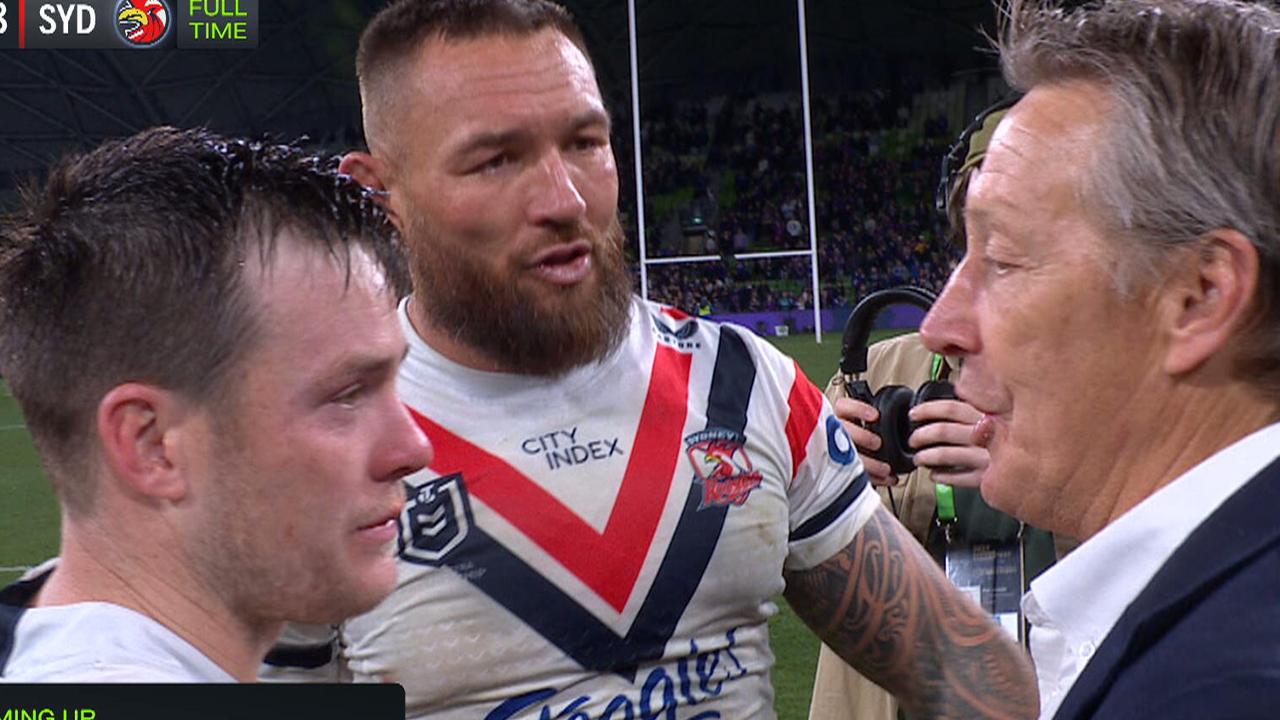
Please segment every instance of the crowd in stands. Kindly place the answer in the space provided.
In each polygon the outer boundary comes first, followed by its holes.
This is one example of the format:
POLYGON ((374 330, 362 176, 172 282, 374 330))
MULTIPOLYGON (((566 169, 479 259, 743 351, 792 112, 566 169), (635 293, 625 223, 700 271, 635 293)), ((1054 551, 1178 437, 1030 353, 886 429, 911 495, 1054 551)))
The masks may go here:
MULTIPOLYGON (((646 248, 649 258, 719 255, 719 260, 648 267, 649 297, 698 313, 716 314, 812 308, 809 257, 734 260, 733 254, 810 249, 802 112, 797 98, 720 98, 706 103, 678 103, 645 111, 642 138, 646 208, 646 248)), ((940 161, 954 137, 944 118, 930 119, 914 130, 907 129, 905 113, 878 95, 870 94, 815 99, 812 110, 818 251, 822 307, 847 307, 876 289, 909 283, 939 291, 962 249, 946 245, 932 205, 940 161)), ((623 222, 634 209, 634 191, 624 173, 623 222)), ((631 154, 629 137, 617 140, 631 154)))
MULTIPOLYGON (((808 257, 772 258, 736 262, 729 256, 723 260, 688 264, 666 264, 649 267, 649 297, 699 315, 760 310, 792 310, 812 307, 811 274, 808 257)), ((839 292, 839 287, 824 287, 824 306, 829 296, 835 301, 836 295, 828 296, 827 291, 839 292)))

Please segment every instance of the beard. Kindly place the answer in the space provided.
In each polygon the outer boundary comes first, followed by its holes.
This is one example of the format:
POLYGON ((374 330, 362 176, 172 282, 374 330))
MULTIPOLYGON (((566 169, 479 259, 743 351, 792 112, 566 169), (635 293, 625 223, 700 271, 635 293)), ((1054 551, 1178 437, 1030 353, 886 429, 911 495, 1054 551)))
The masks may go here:
POLYGON ((430 323, 481 354, 509 373, 539 376, 558 376, 580 366, 601 360, 615 350, 629 329, 632 288, 622 251, 623 234, 616 214, 605 233, 592 233, 577 229, 567 237, 585 237, 591 242, 594 277, 566 288, 542 282, 536 289, 523 288, 520 269, 494 270, 476 253, 448 248, 424 217, 416 217, 411 225, 415 300, 430 323))

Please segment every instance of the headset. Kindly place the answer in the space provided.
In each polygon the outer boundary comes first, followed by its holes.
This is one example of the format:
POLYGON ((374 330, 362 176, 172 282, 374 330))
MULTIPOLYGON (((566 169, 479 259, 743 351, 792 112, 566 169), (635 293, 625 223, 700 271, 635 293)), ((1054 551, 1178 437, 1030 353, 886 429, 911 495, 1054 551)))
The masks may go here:
MULTIPOLYGON (((929 380, 915 390, 903 385, 887 385, 873 393, 865 379, 846 383, 846 391, 851 398, 867 403, 879 411, 879 420, 868 423, 858 422, 882 439, 881 447, 868 455, 888 464, 895 475, 915 469, 914 454, 907 441, 918 425, 909 419, 909 409, 927 401, 956 398, 954 387, 947 380, 929 380)), ((936 298, 932 293, 919 287, 905 286, 881 290, 870 294, 858 303, 846 323, 843 335, 840 371, 846 375, 859 375, 867 371, 867 347, 874 320, 887 307, 894 304, 910 304, 928 312, 936 298)))
POLYGON ((995 125, 983 132, 989 118, 999 113, 998 118, 1022 98, 1022 93, 1011 93, 1001 98, 991 105, 980 111, 949 148, 941 163, 939 183, 936 188, 934 202, 935 209, 945 226, 948 221, 950 196, 953 187, 963 172, 978 166, 985 154, 990 135, 994 130, 995 125), (975 138, 979 144, 974 146, 975 138))

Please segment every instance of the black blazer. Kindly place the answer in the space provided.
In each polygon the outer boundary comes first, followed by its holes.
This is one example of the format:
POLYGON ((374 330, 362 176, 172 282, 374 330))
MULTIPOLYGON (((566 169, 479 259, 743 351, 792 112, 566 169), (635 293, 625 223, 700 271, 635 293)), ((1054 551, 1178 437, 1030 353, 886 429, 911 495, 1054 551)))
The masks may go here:
POLYGON ((1280 458, 1235 492, 1183 542, 1119 619, 1069 691, 1054 718, 1060 720, 1096 718, 1179 720, 1280 719, 1280 458))

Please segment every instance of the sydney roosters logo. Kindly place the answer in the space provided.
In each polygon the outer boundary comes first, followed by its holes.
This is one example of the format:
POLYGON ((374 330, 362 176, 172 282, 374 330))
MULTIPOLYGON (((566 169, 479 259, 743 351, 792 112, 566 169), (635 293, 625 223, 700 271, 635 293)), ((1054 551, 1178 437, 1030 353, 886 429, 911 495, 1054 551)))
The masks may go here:
POLYGON ((120 35, 130 46, 147 47, 155 45, 166 37, 171 26, 171 18, 168 4, 163 0, 120 0, 116 5, 117 28, 120 35))
POLYGON ((699 509, 717 506, 742 505, 762 481, 761 473, 755 470, 745 448, 745 436, 733 430, 713 428, 691 434, 685 437, 686 452, 696 473, 696 481, 702 485, 703 494, 699 509))

